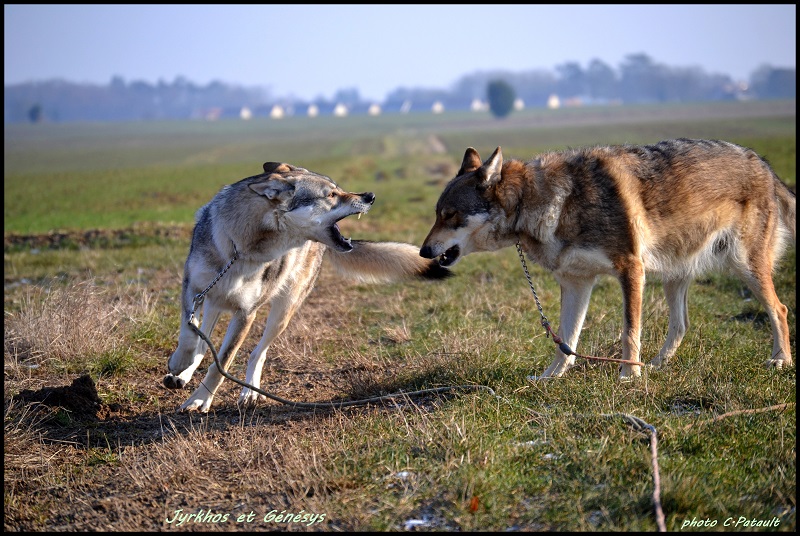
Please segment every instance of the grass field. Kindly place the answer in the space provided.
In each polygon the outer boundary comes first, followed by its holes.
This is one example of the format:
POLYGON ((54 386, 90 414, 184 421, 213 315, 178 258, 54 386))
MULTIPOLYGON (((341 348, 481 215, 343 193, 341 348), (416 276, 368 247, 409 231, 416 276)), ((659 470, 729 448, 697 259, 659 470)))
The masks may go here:
MULTIPOLYGON (((224 185, 259 172, 264 161, 286 161, 330 176, 350 191, 375 191, 377 201, 367 217, 342 221, 345 236, 421 243, 434 219, 434 203, 471 145, 485 158, 498 144, 506 157, 530 158, 540 151, 587 144, 648 143, 672 137, 720 138, 752 147, 767 158, 781 178, 794 188, 796 177, 795 101, 523 111, 501 121, 486 115, 458 114, 239 121, 5 126, 4 173, 4 530, 220 531, 224 530, 359 531, 460 530, 655 531, 650 439, 627 424, 620 414, 635 415, 657 428, 662 503, 668 530, 796 530, 796 369, 770 370, 763 367, 772 345, 769 321, 744 285, 727 274, 711 274, 693 283, 689 297, 690 329, 675 359, 664 370, 645 372, 640 382, 619 383, 615 365, 581 364, 561 379, 530 384, 525 376, 543 371, 553 358, 554 346, 544 333, 514 249, 466 257, 446 282, 373 286, 342 283, 328 267, 289 329, 270 347, 263 388, 291 400, 329 401, 458 384, 488 385, 498 396, 480 390, 396 401, 385 405, 326 411, 297 410, 270 402, 245 411, 236 407, 240 388, 226 381, 208 415, 174 413, 192 390, 169 391, 160 384, 179 332, 179 291, 194 213, 224 185)), ((602 277, 596 286, 581 339, 584 354, 620 356, 621 298, 617 282, 602 277)), ((657 354, 667 330, 667 307, 657 279, 646 290, 642 345, 646 361, 657 354)), ((778 296, 789 309, 792 345, 796 339, 796 260, 792 247, 775 273, 778 296)), ((535 265, 530 271, 548 318, 558 319, 559 290, 549 273, 535 265)), ((230 371, 240 378, 263 326, 264 310, 230 371)), ((209 363, 205 361, 189 388, 194 389, 209 363)), ((211 338, 221 340, 226 317, 211 338)))

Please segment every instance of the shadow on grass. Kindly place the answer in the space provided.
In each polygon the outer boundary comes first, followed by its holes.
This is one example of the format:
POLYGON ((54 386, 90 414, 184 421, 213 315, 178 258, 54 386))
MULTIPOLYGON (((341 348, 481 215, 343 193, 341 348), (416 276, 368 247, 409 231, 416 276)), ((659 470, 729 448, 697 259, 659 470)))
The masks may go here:
MULTIPOLYGON (((156 405, 131 402, 104 404, 98 395, 95 383, 89 375, 82 375, 66 386, 44 387, 36 391, 26 390, 5 400, 6 430, 13 428, 25 429, 31 432, 43 443, 70 444, 80 450, 104 448, 110 445, 137 446, 165 441, 177 434, 185 436, 199 430, 211 434, 236 428, 281 426, 291 422, 300 423, 328 417, 338 413, 356 414, 375 410, 379 408, 400 410, 410 406, 432 410, 440 403, 476 389, 454 387, 448 391, 425 393, 410 397, 405 394, 429 388, 434 389, 447 385, 455 385, 453 375, 437 369, 403 379, 395 376, 381 380, 363 378, 351 385, 348 394, 313 401, 320 404, 336 403, 400 394, 377 402, 344 407, 314 408, 295 407, 274 402, 260 402, 256 407, 244 408, 239 406, 229 393, 219 396, 208 413, 164 411, 156 405)), ((165 390, 167 394, 189 394, 196 386, 180 390, 165 390)))

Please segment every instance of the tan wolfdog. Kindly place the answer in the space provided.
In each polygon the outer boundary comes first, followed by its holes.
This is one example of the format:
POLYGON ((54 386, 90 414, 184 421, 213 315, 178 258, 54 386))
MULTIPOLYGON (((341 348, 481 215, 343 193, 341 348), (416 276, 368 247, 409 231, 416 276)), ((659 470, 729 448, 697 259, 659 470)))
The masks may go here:
MULTIPOLYGON (((484 163, 474 148, 468 148, 456 177, 445 188, 436 206, 436 220, 419 253, 448 267, 470 252, 495 250, 519 243, 529 258, 553 272, 561 287, 560 336, 572 350, 576 348, 596 276, 609 273, 619 280, 623 295, 622 359, 639 362, 643 290, 646 271, 658 273, 662 279, 669 310, 669 326, 666 341, 651 365, 662 366, 674 355, 689 326, 687 296, 691 281, 709 268, 728 267, 741 278, 765 308, 771 322, 774 345, 766 364, 780 368, 792 365, 787 309, 777 298, 771 274, 789 241, 795 242, 796 197, 755 151, 725 141, 678 139, 647 145, 596 146, 543 154, 530 161, 504 160, 499 146, 484 163)), ((541 377, 561 376, 574 362, 575 356, 556 351, 556 357, 541 377)), ((623 364, 620 378, 627 379, 641 375, 640 365, 623 364)))
MULTIPOLYGON (((268 162, 263 165, 264 173, 243 179, 225 187, 207 204, 198 210, 189 252, 185 265, 181 300, 182 318, 178 346, 168 361, 168 372, 163 381, 166 388, 184 388, 202 361, 208 347, 188 325, 190 320, 197 326, 196 296, 202 295, 202 332, 209 338, 223 311, 233 314, 218 353, 222 366, 227 369, 244 341, 260 307, 269 302, 270 310, 261 339, 250 355, 245 382, 260 389, 261 374, 269 346, 284 330, 317 281, 323 257, 328 259, 342 276, 365 282, 386 282, 409 278, 440 279, 452 274, 434 261, 421 259, 416 246, 397 242, 374 242, 351 240, 342 236, 337 222, 348 216, 367 212, 375 200, 373 193, 351 193, 344 191, 328 177, 285 163, 268 162)), ((224 378, 212 362, 204 379, 179 410, 207 412, 224 378)), ((253 404, 264 396, 245 387, 240 396, 240 404, 253 404)))

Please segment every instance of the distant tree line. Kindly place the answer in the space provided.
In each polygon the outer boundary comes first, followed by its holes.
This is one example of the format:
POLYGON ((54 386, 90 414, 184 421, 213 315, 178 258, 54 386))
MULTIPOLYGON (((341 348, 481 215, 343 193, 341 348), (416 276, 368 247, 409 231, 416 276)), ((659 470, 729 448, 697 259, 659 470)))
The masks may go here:
POLYGON ((499 71, 478 72, 463 76, 447 89, 415 88, 398 88, 388 94, 382 103, 365 102, 356 88, 341 89, 330 99, 320 97, 311 102, 272 96, 269 90, 262 88, 246 88, 215 81, 201 87, 179 76, 171 83, 160 81, 155 84, 139 81, 127 82, 119 76, 113 77, 108 85, 81 84, 58 80, 10 85, 4 87, 4 119, 5 123, 53 121, 57 122, 238 117, 246 107, 250 116, 268 116, 273 106, 280 105, 290 113, 304 114, 312 104, 320 114, 329 114, 339 102, 348 107, 349 113, 366 113, 370 105, 379 104, 384 113, 418 111, 430 111, 433 104, 439 102, 446 111, 474 109, 476 101, 487 103, 491 83, 502 82, 503 99, 508 100, 508 87, 515 99, 527 107, 545 107, 553 94, 563 101, 583 104, 693 102, 750 99, 796 98, 796 70, 763 66, 752 73, 749 80, 743 83, 723 74, 710 74, 698 67, 672 67, 655 62, 645 54, 631 54, 615 69, 597 58, 584 67, 573 61, 556 66, 554 71, 536 70, 519 72, 499 71))
POLYGON ((242 88, 215 82, 202 86, 196 85, 179 76, 173 83, 160 82, 155 84, 139 81, 127 82, 115 75, 107 86, 72 83, 60 80, 4 86, 4 119, 5 123, 25 121, 34 117, 32 110, 39 110, 35 115, 41 121, 65 122, 76 121, 112 121, 190 118, 224 109, 234 109, 238 111, 243 106, 254 106, 264 102, 266 96, 263 90, 242 88))

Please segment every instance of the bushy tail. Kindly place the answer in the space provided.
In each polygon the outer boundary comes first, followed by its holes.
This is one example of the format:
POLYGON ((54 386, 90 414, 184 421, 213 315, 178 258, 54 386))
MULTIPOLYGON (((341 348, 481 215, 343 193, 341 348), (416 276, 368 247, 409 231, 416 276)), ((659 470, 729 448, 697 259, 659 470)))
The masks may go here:
POLYGON ((776 184, 776 191, 782 224, 791 235, 792 242, 796 244, 796 195, 781 181, 776 176, 775 179, 780 184, 776 184))
POLYGON ((414 278, 423 279, 443 279, 453 275, 450 270, 439 265, 436 260, 426 259, 419 255, 419 247, 407 243, 391 242, 377 242, 352 240, 353 249, 345 253, 327 249, 326 254, 339 274, 346 278, 368 283, 382 283, 398 281, 414 278))

